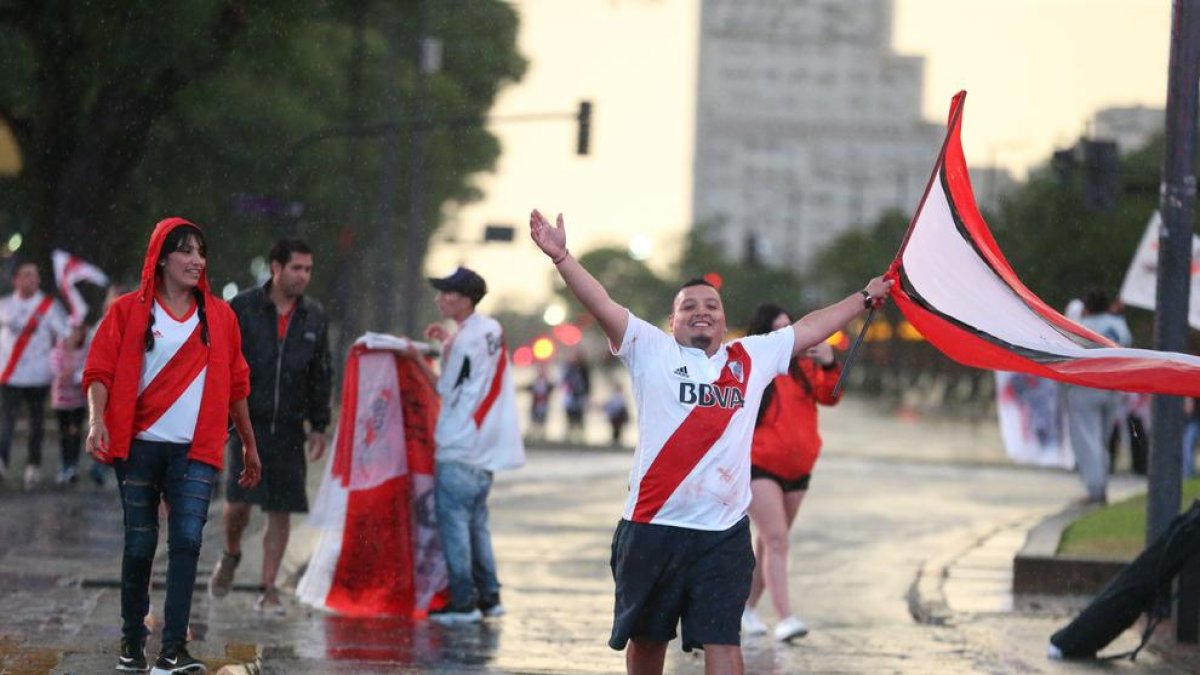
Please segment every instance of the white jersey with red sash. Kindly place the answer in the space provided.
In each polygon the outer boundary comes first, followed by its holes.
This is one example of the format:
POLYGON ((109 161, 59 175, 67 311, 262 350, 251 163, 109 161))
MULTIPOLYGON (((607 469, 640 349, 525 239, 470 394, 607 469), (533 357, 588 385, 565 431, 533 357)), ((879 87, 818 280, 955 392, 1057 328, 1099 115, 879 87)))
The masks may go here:
POLYGON ((519 429, 514 387, 501 325, 494 319, 474 312, 462 322, 443 355, 442 372, 437 385, 441 406, 435 433, 436 460, 460 462, 491 471, 516 468, 524 464, 524 448, 519 429))
POLYGON ((744 338, 722 345, 711 358, 699 349, 680 345, 673 336, 630 314, 627 330, 617 354, 630 370, 638 424, 638 442, 630 475, 630 491, 623 516, 626 520, 704 530, 724 530, 736 524, 745 514, 750 501, 750 461, 753 430, 763 390, 778 375, 788 372, 795 332, 789 327, 769 334, 744 338))
POLYGON ((201 340, 199 318, 194 304, 184 317, 175 318, 156 300, 151 310, 153 317, 154 346, 144 357, 134 422, 136 439, 175 443, 188 443, 192 441, 201 403, 206 372, 208 350, 201 340))
POLYGON ((52 379, 49 355, 55 340, 63 336, 66 331, 66 314, 53 298, 39 291, 24 300, 14 293, 0 299, 0 384, 23 387, 48 386, 52 379))

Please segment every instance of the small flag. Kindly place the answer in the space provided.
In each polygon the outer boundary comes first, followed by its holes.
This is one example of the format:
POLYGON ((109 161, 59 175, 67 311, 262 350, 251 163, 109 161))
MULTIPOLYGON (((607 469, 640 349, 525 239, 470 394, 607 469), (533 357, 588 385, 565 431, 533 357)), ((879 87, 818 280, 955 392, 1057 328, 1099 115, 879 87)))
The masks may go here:
POLYGON ((106 287, 110 283, 107 275, 97 267, 61 249, 55 249, 51 255, 56 286, 67 306, 70 323, 74 325, 82 324, 88 312, 88 305, 75 285, 81 282, 86 281, 101 287, 106 287))

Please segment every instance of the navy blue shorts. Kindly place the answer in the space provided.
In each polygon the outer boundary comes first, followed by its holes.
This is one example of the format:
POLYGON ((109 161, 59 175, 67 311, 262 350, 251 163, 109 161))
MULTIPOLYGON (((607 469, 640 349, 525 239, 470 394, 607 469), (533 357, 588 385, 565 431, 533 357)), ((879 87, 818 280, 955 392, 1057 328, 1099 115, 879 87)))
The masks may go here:
POLYGON ((740 645, 740 621, 749 593, 755 561, 752 550, 748 517, 723 532, 621 521, 614 534, 610 562, 616 584, 614 620, 609 646, 617 650, 624 649, 629 639, 634 638, 665 642, 675 638, 677 625, 682 626, 682 649, 687 652, 707 644, 740 645))
POLYGON ((785 479, 764 469, 752 465, 751 470, 751 480, 760 479, 767 479, 773 481, 780 487, 783 492, 790 492, 808 490, 811 479, 811 474, 806 474, 797 479, 791 480, 785 479))
POLYGON ((262 469, 260 482, 253 488, 243 488, 236 483, 243 469, 242 453, 243 447, 240 437, 231 432, 227 447, 227 469, 226 498, 229 502, 254 504, 269 512, 308 513, 307 486, 307 459, 304 446, 307 437, 302 426, 288 428, 280 427, 273 436, 261 427, 254 428, 262 469))

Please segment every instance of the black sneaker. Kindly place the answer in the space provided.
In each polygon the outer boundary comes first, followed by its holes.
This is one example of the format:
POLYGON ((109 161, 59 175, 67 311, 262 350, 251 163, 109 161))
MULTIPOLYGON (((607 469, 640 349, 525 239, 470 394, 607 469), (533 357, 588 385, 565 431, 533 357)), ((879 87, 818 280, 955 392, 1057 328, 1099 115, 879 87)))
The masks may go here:
POLYGON ((123 638, 120 644, 120 652, 116 669, 117 671, 128 672, 146 672, 150 669, 145 656, 144 640, 131 641, 123 638))
POLYGON ((482 619, 482 614, 479 608, 475 607, 455 607, 448 605, 447 606, 429 613, 429 619, 437 624, 448 624, 479 623, 482 619))
POLYGON ((492 618, 504 615, 507 612, 501 602, 499 594, 486 597, 479 602, 479 609, 484 618, 492 618))
POLYGON ((177 673, 200 674, 207 673, 207 668, 202 662, 192 657, 188 652, 185 645, 172 648, 165 648, 160 654, 151 673, 153 675, 167 675, 177 673))

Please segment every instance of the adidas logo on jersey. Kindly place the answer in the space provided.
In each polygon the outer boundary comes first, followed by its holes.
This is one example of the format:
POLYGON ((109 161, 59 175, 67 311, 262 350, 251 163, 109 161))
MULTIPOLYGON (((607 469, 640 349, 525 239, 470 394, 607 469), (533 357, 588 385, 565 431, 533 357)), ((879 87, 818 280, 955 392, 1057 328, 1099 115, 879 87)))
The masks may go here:
POLYGON ((744 404, 744 398, 742 392, 735 387, 701 383, 682 382, 679 388, 679 401, 684 404, 694 404, 701 407, 719 407, 729 409, 741 408, 744 404))
POLYGON ((688 372, 686 366, 681 366, 673 371, 675 375, 683 377, 688 377, 688 372))

